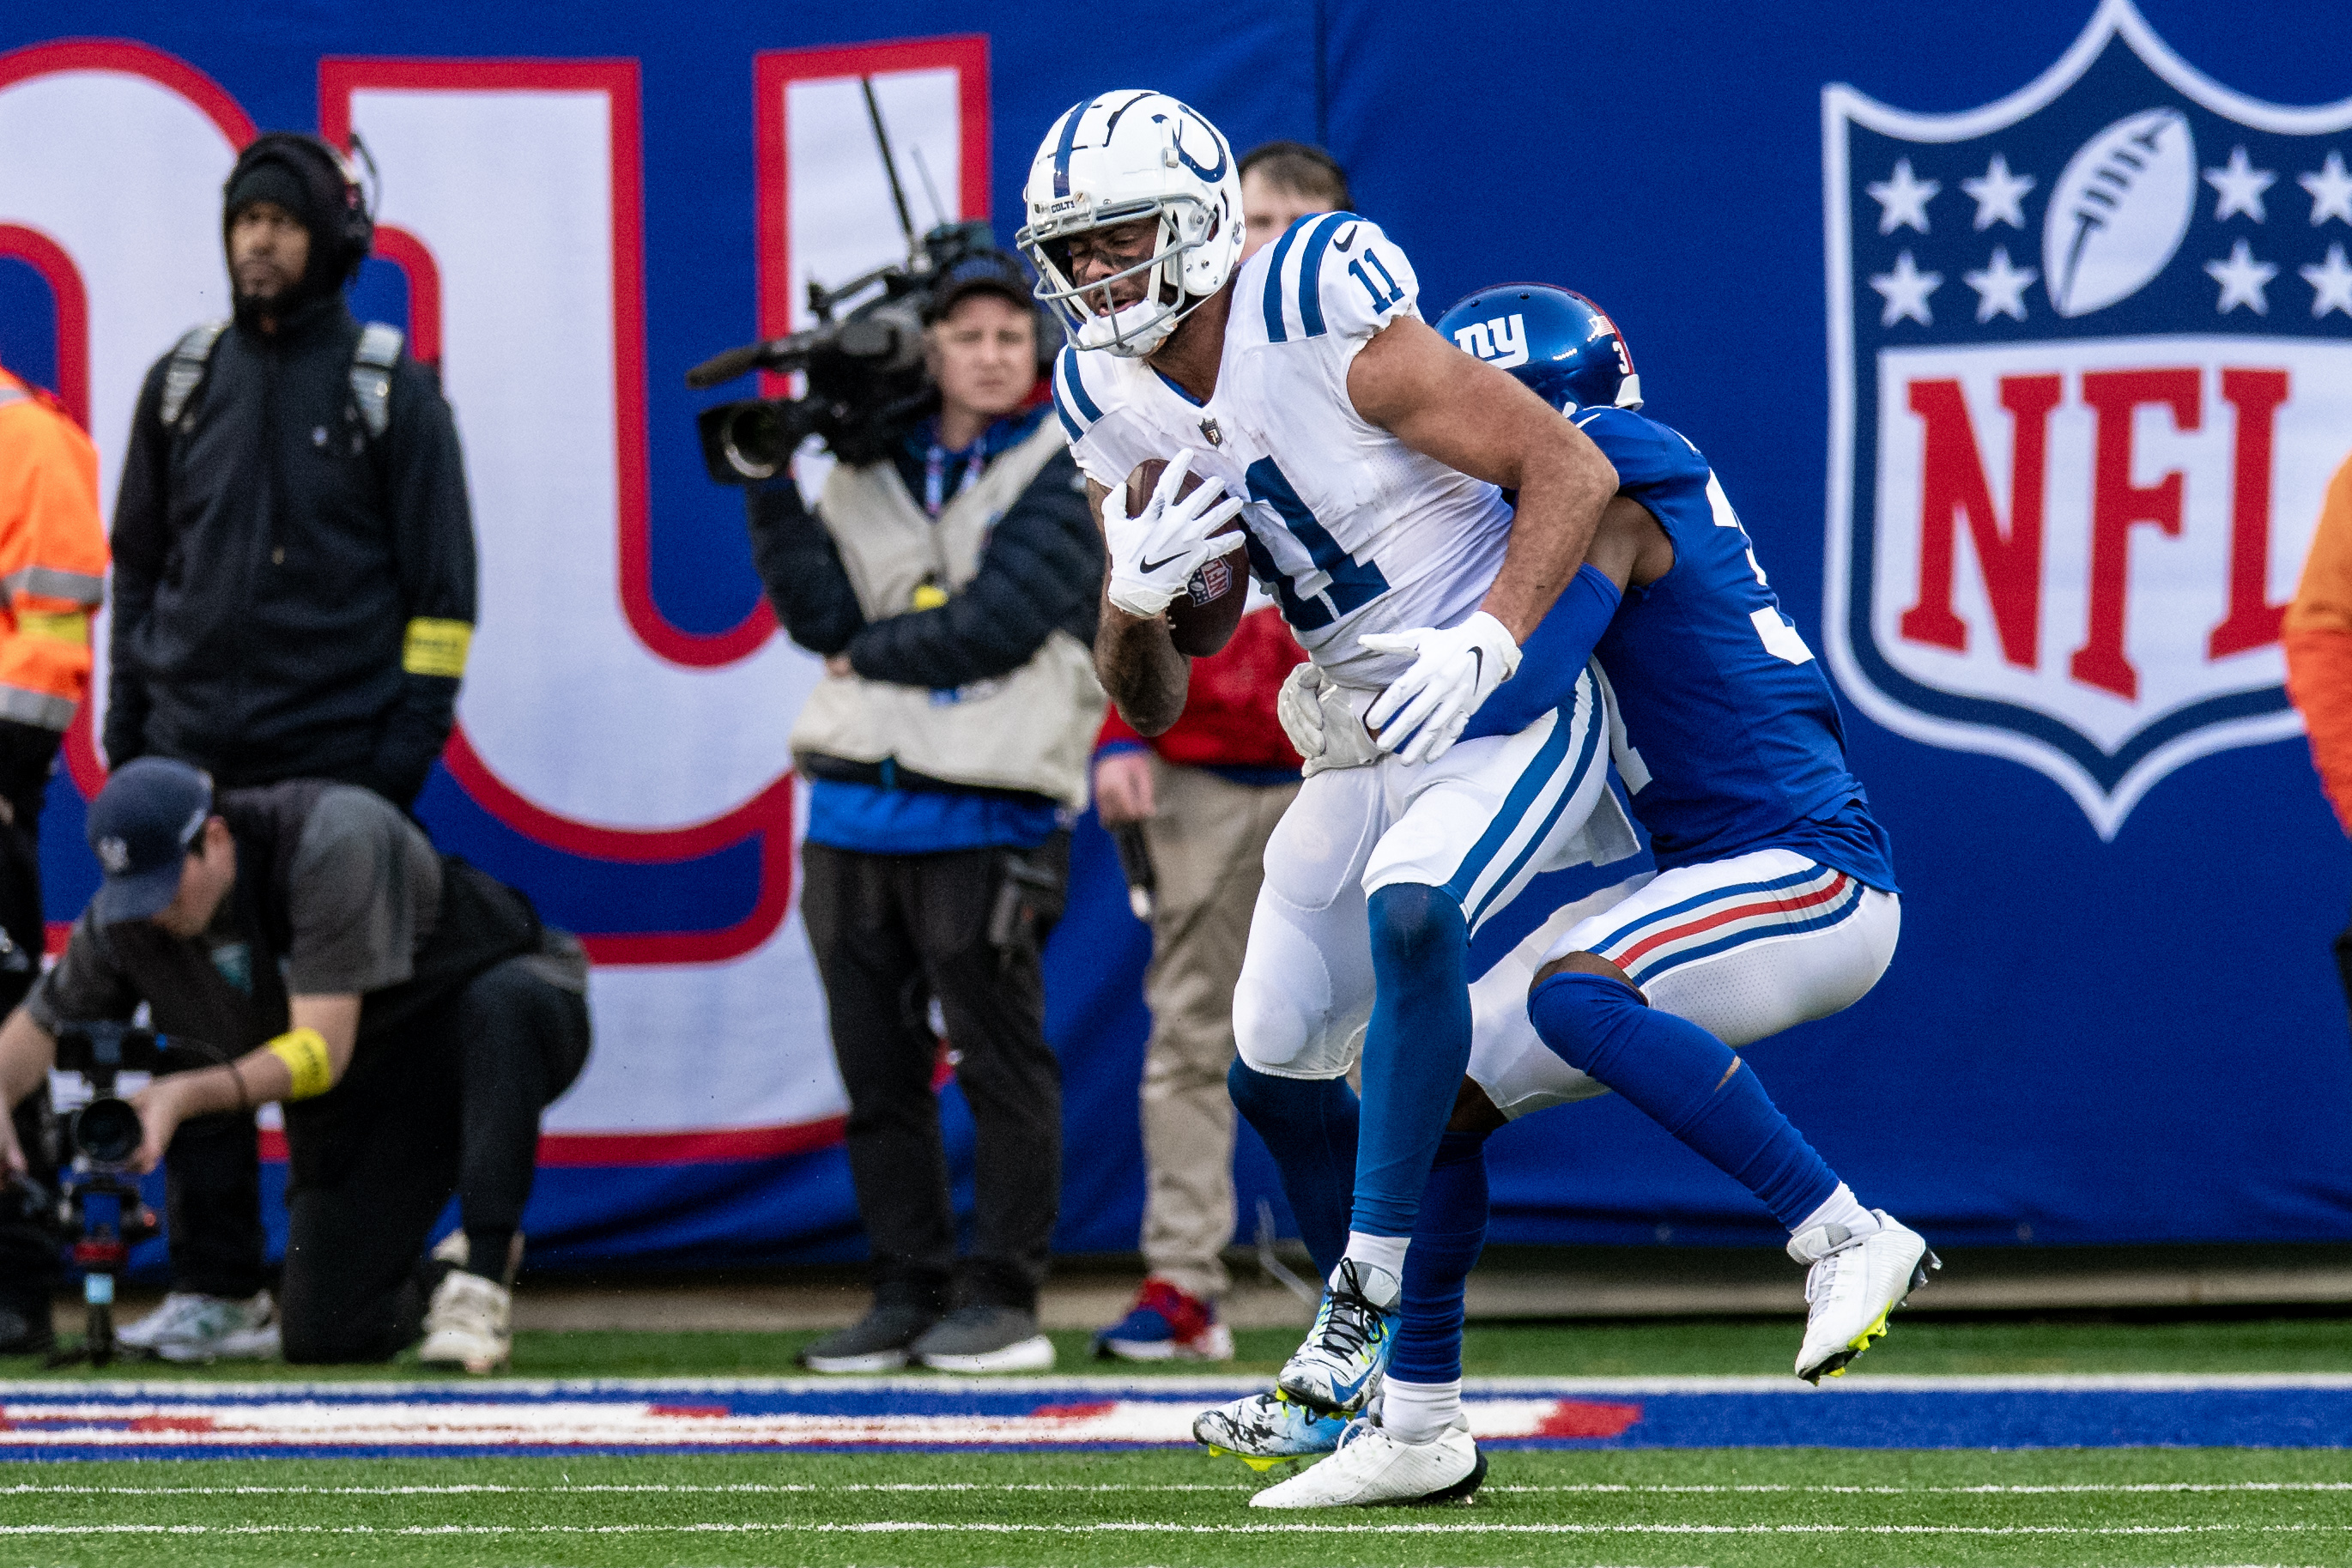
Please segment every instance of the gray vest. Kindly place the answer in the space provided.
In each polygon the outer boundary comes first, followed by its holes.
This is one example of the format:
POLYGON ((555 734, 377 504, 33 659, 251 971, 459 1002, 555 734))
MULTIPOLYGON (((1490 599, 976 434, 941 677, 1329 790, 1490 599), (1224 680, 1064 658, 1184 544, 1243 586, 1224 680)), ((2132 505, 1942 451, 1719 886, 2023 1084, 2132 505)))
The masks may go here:
MULTIPOLYGON (((954 783, 1034 792, 1081 810, 1088 799, 1088 763, 1107 700, 1094 674, 1091 650, 1057 628, 1025 664, 1005 675, 945 692, 828 674, 809 698, 790 735, 793 752, 898 766, 954 783)), ((868 622, 908 613, 926 582, 953 594, 973 579, 990 529, 1066 443, 1059 423, 1047 419, 1032 436, 998 458, 933 520, 908 494, 893 463, 835 466, 816 508, 838 550, 868 622)))

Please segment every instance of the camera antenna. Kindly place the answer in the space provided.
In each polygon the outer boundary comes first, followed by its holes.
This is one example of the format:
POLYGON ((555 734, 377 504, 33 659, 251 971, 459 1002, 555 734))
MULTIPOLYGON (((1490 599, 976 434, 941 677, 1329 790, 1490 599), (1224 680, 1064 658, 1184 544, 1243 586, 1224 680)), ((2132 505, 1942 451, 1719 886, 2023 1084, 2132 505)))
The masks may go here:
POLYGON ((920 253, 906 195, 896 165, 893 152, 871 77, 860 77, 860 85, 881 155, 901 230, 906 239, 910 259, 920 253))
POLYGON ((917 144, 909 151, 924 185, 928 198, 932 208, 936 225, 945 225, 949 220, 920 145, 917 144))

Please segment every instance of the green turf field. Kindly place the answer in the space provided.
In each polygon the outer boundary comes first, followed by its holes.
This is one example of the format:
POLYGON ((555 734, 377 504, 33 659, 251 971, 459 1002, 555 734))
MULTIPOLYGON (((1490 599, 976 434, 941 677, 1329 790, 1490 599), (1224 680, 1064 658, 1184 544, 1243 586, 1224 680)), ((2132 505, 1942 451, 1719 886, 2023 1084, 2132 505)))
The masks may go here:
MULTIPOLYGON (((2154 1322, 1949 1320, 1905 1313, 1854 1374, 2352 1372, 2352 1322, 2320 1317, 2154 1322)), ((1800 1319, 1787 1318, 1471 1324, 1464 1346, 1467 1375, 1636 1376, 1673 1374, 1767 1374, 1785 1370, 1798 1343, 1800 1319)), ((792 1357, 816 1333, 575 1332, 520 1333, 516 1338, 514 1370, 527 1376, 800 1375, 792 1357)), ((36 1360, 0 1358, 0 1378, 30 1376, 326 1380, 413 1378, 422 1370, 413 1364, 343 1369, 227 1362, 210 1368, 121 1362, 100 1375, 82 1367, 47 1373, 36 1360)), ((1272 1375, 1300 1338, 1296 1328, 1237 1332, 1238 1360, 1220 1371, 1272 1375)), ((1107 1367, 1089 1359, 1088 1334, 1055 1333, 1059 1371, 1084 1372, 1107 1367)), ((1122 1375, 1150 1375, 1151 1365, 1121 1365, 1122 1375)), ((1188 1364, 1157 1369, 1193 1374, 1205 1369, 1188 1364)))
MULTIPOLYGON (((1985 1451, 1716 1449, 1622 1452, 1495 1451, 1488 1487, 1471 1507, 1293 1515, 1246 1507, 1260 1480, 1235 1463, 1190 1452, 722 1455, 629 1458, 20 1463, 0 1469, 0 1568, 389 1563, 435 1568, 777 1564, 1425 1565, 1999 1565, 2002 1568, 2352 1564, 2352 1458, 2335 1450, 2145 1449, 1985 1451)), ((1853 1374, 2352 1371, 2352 1324, 2324 1318, 2143 1322, 1961 1321, 1904 1319, 1853 1374)), ((1631 1375, 1780 1371, 1794 1341, 1793 1319, 1474 1326, 1466 1351, 1470 1375, 1631 1375)), ((802 1334, 524 1334, 517 1368, 541 1376, 787 1374, 802 1334)), ((203 1380, 338 1376, 331 1369, 137 1365, 113 1375, 203 1380)), ((1244 1333, 1238 1371, 1271 1371, 1295 1331, 1244 1333)), ((1090 1371, 1084 1335, 1060 1335, 1063 1371, 1090 1371)), ((353 1378, 418 1375, 399 1364, 339 1374, 353 1378)), ((0 1378, 38 1375, 37 1363, 0 1360, 0 1378)))
POLYGON ((257 1568, 284 1563, 458 1565, 929 1564, 1277 1565, 1371 1564, 1952 1565, 2331 1564, 2352 1562, 2352 1484, 2341 1455, 2273 1451, 2118 1450, 2022 1453, 1744 1450, 1621 1454, 1498 1453, 1487 1489, 1474 1505, 1430 1511, 1294 1514, 1249 1510, 1239 1467, 1192 1454, 789 1457, 426 1462, 368 1461, 18 1466, 1 1483, 0 1563, 257 1568))

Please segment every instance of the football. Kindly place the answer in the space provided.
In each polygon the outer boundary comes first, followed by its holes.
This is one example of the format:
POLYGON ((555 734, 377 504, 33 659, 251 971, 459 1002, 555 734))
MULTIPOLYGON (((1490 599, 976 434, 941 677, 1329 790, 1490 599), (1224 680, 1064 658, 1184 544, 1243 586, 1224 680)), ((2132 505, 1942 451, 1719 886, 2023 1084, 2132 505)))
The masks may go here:
POLYGON ((2043 280, 2050 300, 2061 318, 2080 317, 2117 303, 2150 283, 2172 258, 2186 234, 2196 205, 2199 166, 2189 126, 2179 110, 2165 107, 2134 114, 2102 130, 2075 152, 2059 177, 2046 209, 2043 240, 2043 280))
MULTIPOLYGON (((1171 601, 1166 612, 1173 645, 1191 657, 1203 657, 1220 651, 1233 636, 1247 604, 1248 584, 1244 527, 1237 517, 1223 525, 1217 534, 1234 536, 1234 542, 1227 553, 1206 561, 1187 581, 1185 591, 1171 601)), ((1148 503, 1169 464, 1155 457, 1136 466, 1126 485, 1126 507, 1129 517, 1139 513, 1148 503)), ((1178 497, 1190 495, 1202 481, 1198 474, 1187 473, 1178 497)))

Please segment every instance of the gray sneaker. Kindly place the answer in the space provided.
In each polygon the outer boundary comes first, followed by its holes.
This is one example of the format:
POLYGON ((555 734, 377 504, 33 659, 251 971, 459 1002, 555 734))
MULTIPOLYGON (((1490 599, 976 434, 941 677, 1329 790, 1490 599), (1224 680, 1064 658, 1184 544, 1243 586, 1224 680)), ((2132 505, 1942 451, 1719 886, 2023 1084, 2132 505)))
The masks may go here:
POLYGON ((279 1354, 279 1328, 273 1301, 266 1289, 245 1300, 173 1291, 154 1312, 118 1331, 118 1342, 127 1347, 147 1351, 172 1363, 203 1363, 221 1359, 273 1359, 279 1354))
POLYGON ((910 1354, 923 1365, 944 1372, 980 1373, 1050 1370, 1055 1364, 1055 1346, 1039 1330, 1034 1312, 1013 1307, 976 1303, 957 1310, 933 1326, 910 1346, 910 1354))
POLYGON ((804 1348, 797 1357, 803 1367, 823 1374, 876 1373, 903 1368, 909 1361, 909 1347, 937 1321, 934 1312, 905 1301, 877 1301, 858 1322, 832 1333, 804 1348))

